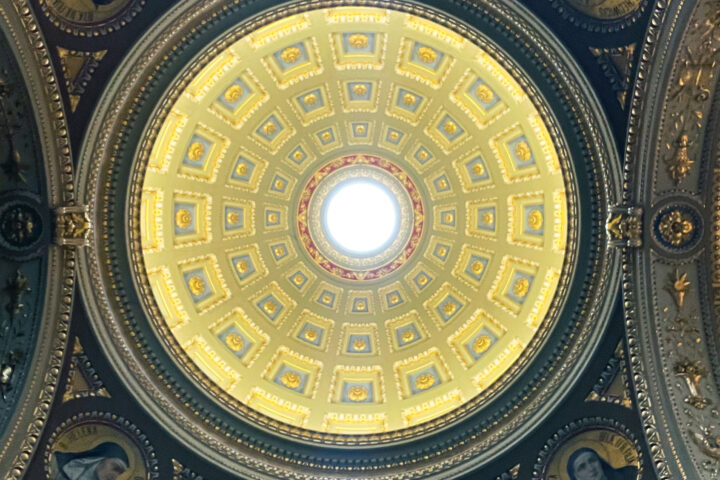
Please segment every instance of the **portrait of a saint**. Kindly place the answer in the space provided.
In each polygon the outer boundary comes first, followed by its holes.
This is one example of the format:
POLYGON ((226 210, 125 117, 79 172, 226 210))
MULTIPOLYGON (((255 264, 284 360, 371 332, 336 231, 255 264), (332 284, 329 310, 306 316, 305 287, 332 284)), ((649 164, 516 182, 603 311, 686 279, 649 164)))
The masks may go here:
POLYGON ((570 480, 636 480, 638 475, 637 467, 631 466, 627 466, 619 468, 614 468, 593 449, 585 447, 574 451, 569 458, 567 464, 567 470, 570 480))
POLYGON ((87 451, 75 452, 55 452, 54 454, 57 465, 57 473, 53 480, 115 480, 129 468, 129 462, 128 455, 121 446, 113 442, 105 442, 87 451))

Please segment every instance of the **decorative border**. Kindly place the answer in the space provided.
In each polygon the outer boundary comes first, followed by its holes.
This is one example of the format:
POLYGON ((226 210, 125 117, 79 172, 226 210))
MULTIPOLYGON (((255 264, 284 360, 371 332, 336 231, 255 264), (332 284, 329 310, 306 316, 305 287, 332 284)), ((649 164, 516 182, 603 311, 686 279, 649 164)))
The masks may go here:
POLYGON ((297 213, 297 226, 299 238, 307 253, 316 264, 329 273, 344 280, 359 281, 371 281, 385 277, 404 265, 416 250, 420 242, 424 226, 425 217, 421 194, 409 176, 399 167, 390 161, 374 155, 348 155, 327 163, 311 176, 299 197, 297 213), (311 233, 311 227, 307 219, 311 211, 310 205, 313 200, 313 195, 324 179, 343 168, 356 165, 369 165, 383 170, 391 175, 402 185, 409 196, 413 213, 412 231, 405 245, 396 256, 378 268, 352 270, 341 266, 327 258, 313 240, 311 233))
MULTIPOLYGON (((221 433, 212 427, 216 416, 202 407, 189 411, 183 404, 187 397, 173 393, 184 380, 164 376, 161 382, 132 359, 131 349, 145 349, 146 345, 128 337, 125 328, 138 328, 138 319, 133 314, 124 320, 117 319, 117 305, 104 293, 105 275, 97 268, 107 260, 117 272, 119 258, 114 254, 101 261, 92 245, 83 258, 82 287, 90 301, 87 306, 101 344, 128 387, 152 414, 178 424, 181 439, 201 439, 203 454, 232 470, 253 478, 284 477, 294 479, 347 476, 348 472, 384 471, 377 478, 417 478, 434 473, 453 475, 486 462, 505 450, 524 423, 548 416, 555 404, 547 398, 576 379, 598 340, 612 308, 612 292, 618 279, 617 256, 601 238, 592 241, 594 254, 585 265, 588 285, 574 284, 584 300, 576 309, 586 321, 574 323, 556 337, 568 348, 544 352, 548 376, 541 387, 524 386, 486 419, 469 418, 475 406, 495 396, 497 389, 477 398, 463 408, 427 425, 386 435, 364 436, 352 440, 332 435, 314 435, 307 440, 302 431, 267 422, 266 427, 284 434, 269 441, 257 427, 260 417, 240 432, 229 426, 221 433), (408 439, 408 435, 421 435, 449 422, 465 420, 462 433, 442 441, 437 435, 390 454, 353 460, 337 457, 337 451, 322 449, 309 457, 290 456, 280 444, 298 439, 332 445, 367 445, 408 439), (518 406, 517 398, 523 398, 525 406, 518 406), (428 443, 434 453, 427 457, 428 443)), ((544 40, 552 35, 524 11, 499 1, 480 4, 457 1, 447 7, 472 9, 479 24, 491 20, 502 29, 515 24, 516 35, 507 40, 514 49, 524 49, 523 45, 534 45, 532 61, 537 69, 551 70, 559 97, 575 112, 595 112, 596 116, 586 115, 568 118, 587 152, 584 166, 597 174, 585 188, 596 193, 589 202, 598 210, 590 215, 599 222, 589 227, 603 236, 601 222, 620 189, 618 163, 611 135, 600 108, 589 86, 577 80, 585 78, 562 47, 552 47, 544 40)), ((141 105, 148 97, 136 89, 155 68, 149 60, 162 57, 169 41, 182 34, 188 43, 200 32, 188 24, 198 25, 210 16, 218 23, 238 7, 227 7, 220 13, 208 13, 224 5, 216 1, 200 5, 180 5, 163 18, 163 28, 153 29, 140 41, 109 86, 113 93, 104 96, 97 114, 104 119, 92 123, 83 149, 79 189, 90 202, 100 204, 105 166, 117 156, 116 148, 127 149, 128 145, 116 135, 130 105, 141 105)), ((513 65, 506 55, 475 30, 427 7, 398 0, 374 0, 371 6, 390 7, 437 21, 482 46, 504 65, 513 65)), ((321 2, 291 3, 241 25, 208 48, 219 49, 270 19, 320 6, 329 7, 344 4, 339 0, 321 2)), ((557 124, 549 126, 562 162, 568 162, 571 157, 557 124)), ((579 219, 571 168, 564 169, 571 201, 568 207, 569 218, 579 219)), ((108 227, 117 210, 107 209, 96 213, 101 229, 108 227)), ((519 83, 537 100, 537 87, 516 69, 519 83)), ((232 406, 194 371, 191 376, 216 395, 229 410, 232 406)), ((553 321, 548 321, 548 328, 533 339, 532 351, 544 344, 553 321)), ((146 138, 157 133, 151 126, 138 148, 138 155, 146 155, 150 144, 146 138)), ((182 75, 179 87, 203 66, 195 65, 182 75)), ((525 369, 527 362, 520 362, 506 378, 513 378, 525 369)), ((544 103, 538 103, 537 108, 549 119, 555 118, 544 103)), ((158 338, 167 350, 174 351, 166 336, 158 338)), ((572 248, 566 265, 574 266, 576 251, 572 248)), ((577 228, 571 228, 570 244, 576 244, 577 228)), ((567 288, 571 274, 562 275, 567 288)), ((182 53, 187 43, 175 47, 182 53)), ((158 109, 165 110, 169 104, 163 103, 158 109)), ((96 240, 103 234, 95 230, 96 240)), ((118 298, 127 307, 126 299, 118 298)))
MULTIPOLYGON (((40 440, 58 389, 63 362, 68 345, 68 334, 74 296, 76 256, 76 247, 52 247, 48 251, 48 279, 45 287, 44 312, 33 359, 27 375, 28 380, 25 386, 27 400, 17 409, 14 423, 7 426, 8 436, 4 437, 0 453, 0 470, 6 472, 4 480, 19 480, 24 474, 40 440)), ((30 0, 13 0, 0 3, 0 26, 14 47, 17 61, 21 65, 34 112, 44 158, 53 160, 45 163, 49 206, 71 205, 75 202, 74 169, 70 153, 67 125, 58 80, 52 65, 51 56, 35 17, 30 0)))
MULTIPOLYGON (((658 243, 657 248, 627 249, 623 252, 623 297, 632 382, 647 445, 657 478, 664 480, 701 477, 720 465, 716 454, 707 455, 715 438, 713 431, 720 424, 696 406, 717 397, 717 374, 709 375, 703 364, 717 355, 710 346, 717 334, 716 318, 707 312, 713 308, 708 299, 711 292, 706 284, 712 267, 701 265, 703 259, 713 260, 712 241, 708 239, 680 250, 658 243), (683 311, 679 293, 686 304, 692 302, 695 313, 683 311), (688 331, 696 332, 696 337, 684 342, 681 337, 688 331), (673 271, 673 284, 658 273, 673 271), (699 285, 690 285, 696 277, 699 285)), ((702 133, 718 130, 708 120, 717 114, 717 62, 711 62, 717 55, 717 3, 710 0, 658 0, 652 12, 642 49, 633 94, 626 140, 623 202, 631 206, 651 206, 657 212, 669 205, 697 205, 698 201, 710 203, 716 185, 712 173, 718 158, 707 158, 715 147, 702 144, 702 133), (697 162, 707 164, 704 168, 692 165, 697 162)), ((644 218, 644 230, 657 241, 655 227, 656 214, 644 218)), ((709 221, 712 205, 703 205, 699 211, 708 231, 717 218, 709 221)), ((711 368, 717 372, 717 362, 711 368)))
POLYGON ((40 8, 45 15, 53 24, 56 27, 68 34, 84 37, 89 37, 108 34, 118 30, 126 25, 135 18, 142 9, 147 0, 127 0, 127 5, 111 17, 102 21, 92 24, 84 24, 73 22, 56 14, 48 4, 49 0, 39 0, 40 8))
POLYGON ((148 475, 146 480, 155 480, 159 478, 159 465, 154 448, 142 430, 129 420, 117 414, 99 411, 93 411, 91 412, 83 412, 76 414, 62 422, 48 438, 44 448, 44 468, 47 479, 50 479, 50 459, 52 452, 52 448, 58 437, 68 430, 86 424, 102 424, 117 429, 133 441, 143 456, 148 475))
POLYGON ((563 444, 567 440, 586 431, 604 429, 623 436, 633 443, 638 454, 638 478, 643 478, 643 461, 642 450, 638 441, 635 437, 631 430, 617 420, 600 417, 594 417, 590 418, 584 418, 568 424, 559 430, 548 440, 539 453, 533 468, 532 480, 542 480, 546 479, 546 471, 548 463, 563 444))
POLYGON ((647 8, 650 0, 643 0, 636 10, 628 14, 624 17, 614 20, 604 20, 591 17, 573 7, 567 0, 551 0, 553 8, 560 14, 562 18, 577 27, 591 32, 604 33, 612 33, 620 31, 634 24, 643 14, 647 8))

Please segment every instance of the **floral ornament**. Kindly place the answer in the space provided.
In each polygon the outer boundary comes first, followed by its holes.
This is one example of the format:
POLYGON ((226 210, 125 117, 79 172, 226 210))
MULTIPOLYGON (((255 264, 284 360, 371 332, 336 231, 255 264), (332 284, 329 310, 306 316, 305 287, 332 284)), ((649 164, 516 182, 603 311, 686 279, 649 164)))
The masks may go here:
POLYGON ((692 217, 679 209, 674 209, 662 215, 658 225, 658 229, 663 240, 671 245, 676 247, 681 246, 690 240, 695 230, 695 226, 692 217))

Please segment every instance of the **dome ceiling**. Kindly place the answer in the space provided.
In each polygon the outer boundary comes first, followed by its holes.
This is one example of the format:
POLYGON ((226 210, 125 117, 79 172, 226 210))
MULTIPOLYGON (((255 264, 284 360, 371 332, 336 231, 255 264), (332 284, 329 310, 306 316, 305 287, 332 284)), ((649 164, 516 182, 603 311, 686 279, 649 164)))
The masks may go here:
POLYGON ((142 38, 119 67, 94 116, 81 157, 78 189, 85 203, 94 205, 95 229, 79 269, 90 318, 102 348, 134 397, 180 440, 223 468, 253 478, 346 478, 371 469, 382 478, 415 478, 496 459, 568 393, 595 349, 611 308, 618 256, 605 240, 604 220, 619 188, 611 138, 590 92, 570 60, 535 27, 502 1, 472 8, 471 24, 415 3, 383 2, 376 7, 347 6, 338 1, 332 4, 289 4, 258 11, 245 4, 180 4, 142 38))
MULTIPOLYGON (((543 118, 513 75, 486 51, 443 26, 411 14, 375 8, 333 8, 292 15, 246 35, 214 56, 177 97, 135 179, 143 188, 130 213, 140 230, 144 294, 152 298, 179 351, 179 362, 191 362, 240 405, 280 422, 314 431, 349 434, 389 432, 433 420, 502 385, 510 367, 530 353, 526 350, 536 332, 548 324, 546 316, 561 286, 568 236, 568 210, 564 172, 543 118), (372 251, 349 250, 331 236, 344 214, 341 205, 333 218, 327 210, 337 194, 359 178, 384 189, 398 213, 389 220, 388 240, 372 251)), ((373 198, 359 198, 369 210, 373 198)), ((348 225, 361 221, 357 212, 348 225)))

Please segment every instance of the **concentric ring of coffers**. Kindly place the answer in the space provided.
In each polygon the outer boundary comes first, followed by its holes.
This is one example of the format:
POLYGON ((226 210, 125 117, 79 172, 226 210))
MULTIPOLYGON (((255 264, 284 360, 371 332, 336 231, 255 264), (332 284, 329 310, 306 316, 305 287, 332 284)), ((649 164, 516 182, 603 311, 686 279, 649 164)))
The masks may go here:
POLYGON ((203 374, 238 403, 279 422, 311 431, 348 435, 382 433, 415 426, 450 413, 492 387, 523 356, 556 297, 565 260, 569 228, 566 186, 556 149, 541 115, 513 75, 487 52, 456 33, 429 20, 398 11, 369 8, 331 8, 288 16, 240 39, 215 56, 184 90, 161 125, 147 162, 138 212, 147 289, 180 350, 181 362, 191 361, 203 374), (348 167, 348 178, 374 178, 396 192, 402 214, 399 233, 391 246, 369 259, 340 253, 322 235, 321 203, 332 187, 333 168, 348 167))

